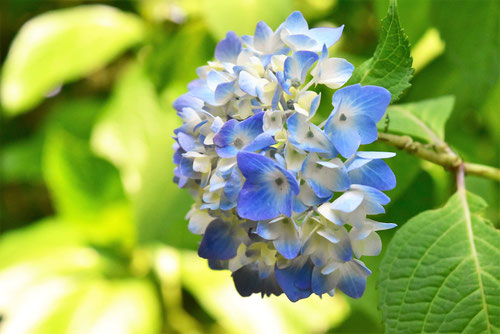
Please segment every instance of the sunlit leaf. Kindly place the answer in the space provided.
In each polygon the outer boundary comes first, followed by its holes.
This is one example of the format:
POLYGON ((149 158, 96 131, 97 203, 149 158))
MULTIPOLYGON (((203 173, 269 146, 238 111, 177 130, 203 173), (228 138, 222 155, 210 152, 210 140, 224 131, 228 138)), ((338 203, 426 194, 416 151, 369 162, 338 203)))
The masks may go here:
POLYGON ((375 85, 384 87, 390 91, 392 95, 392 101, 398 100, 403 91, 410 87, 410 80, 413 74, 412 63, 412 59, 410 56, 410 46, 407 37, 400 24, 397 9, 396 0, 391 0, 389 6, 387 15, 382 21, 382 28, 378 45, 374 53, 373 57, 369 59, 360 66, 356 68, 351 78, 350 83, 360 83, 363 85, 375 85))
POLYGON ((423 212, 413 218, 397 231, 387 250, 380 269, 381 306, 387 333, 452 333, 493 333, 500 330, 500 265, 498 261, 500 254, 499 244, 500 233, 482 217, 482 212, 487 204, 478 196, 460 191, 453 195, 444 207, 436 210, 423 212))
POLYGON ((2 318, 2 333, 36 333, 36 334, 101 332, 106 333, 157 333, 161 324, 159 304, 156 291, 150 282, 145 279, 132 278, 123 265, 93 249, 86 246, 82 237, 64 221, 54 220, 39 222, 28 228, 6 234, 0 238, 0 314, 2 318))
POLYGON ((236 1, 214 0, 202 0, 202 7, 203 9, 202 14, 210 30, 218 40, 223 38, 230 29, 238 34, 253 34, 256 24, 260 21, 264 21, 275 30, 279 24, 283 22, 293 9, 291 0, 256 0, 236 1))
POLYGON ((262 298, 257 295, 243 298, 237 293, 229 271, 216 271, 209 269, 206 260, 199 258, 196 253, 186 252, 182 253, 180 261, 181 271, 181 277, 183 284, 204 308, 228 331, 232 333, 315 333, 324 332, 329 328, 339 324, 349 314, 349 306, 341 295, 321 299, 315 295, 297 303, 292 303, 283 295, 278 297, 274 296, 262 298))
POLYGON ((27 22, 19 32, 11 47, 4 65, 3 71, 1 93, 3 107, 10 114, 16 114, 25 111, 40 102, 46 94, 66 82, 80 78, 102 67, 126 49, 140 41, 143 37, 145 28, 139 18, 133 15, 122 12, 117 9, 101 5, 90 5, 57 10, 40 15, 27 22))
POLYGON ((121 77, 103 116, 97 124, 92 136, 92 147, 102 156, 108 159, 118 167, 127 193, 132 201, 139 242, 147 242, 155 240, 165 241, 172 245, 195 248, 198 238, 189 233, 184 218, 189 209, 191 202, 188 192, 179 189, 173 181, 173 141, 171 137, 174 129, 179 125, 179 119, 173 110, 169 112, 162 110, 153 85, 141 67, 133 64, 121 77))
POLYGON ((423 140, 429 143, 435 143, 445 139, 445 126, 448 119, 452 112, 455 100, 454 96, 446 96, 437 98, 411 103, 395 105, 391 105, 387 110, 388 119, 382 119, 377 125, 380 130, 394 133, 410 135, 423 140))
POLYGON ((125 200, 118 172, 115 167, 105 160, 93 155, 87 143, 73 136, 64 130, 54 128, 48 136, 45 144, 43 164, 44 177, 47 183, 57 210, 61 213, 76 216, 94 212, 110 204, 125 200))

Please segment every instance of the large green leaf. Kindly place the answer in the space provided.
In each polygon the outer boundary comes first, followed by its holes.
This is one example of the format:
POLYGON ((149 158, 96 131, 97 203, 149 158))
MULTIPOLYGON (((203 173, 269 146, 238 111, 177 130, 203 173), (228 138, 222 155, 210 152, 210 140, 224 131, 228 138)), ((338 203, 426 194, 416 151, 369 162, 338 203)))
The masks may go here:
POLYGON ((24 111, 36 105, 47 93, 66 82, 80 78, 102 67, 127 48, 143 39, 145 29, 141 20, 134 15, 125 13, 111 7, 100 5, 90 5, 58 10, 45 13, 27 22, 22 28, 12 44, 3 69, 1 93, 2 104, 8 114, 16 114, 24 111))
POLYGON ((453 109, 455 99, 452 95, 411 103, 395 105, 390 106, 387 110, 388 120, 384 118, 377 125, 380 130, 396 133, 409 135, 423 140, 429 143, 437 143, 443 141, 445 137, 445 125, 453 109))
POLYGON ((385 322, 387 333, 495 333, 500 331, 500 250, 500 233, 481 216, 486 204, 480 197, 461 191, 452 196, 443 208, 424 212, 413 218, 397 231, 387 250, 380 269, 381 306, 385 322))
POLYGON ((134 64, 127 69, 120 78, 112 97, 94 131, 92 137, 93 148, 102 156, 108 159, 118 167, 127 193, 132 201, 139 243, 160 240, 179 247, 196 247, 198 238, 189 233, 184 218, 192 201, 187 191, 179 189, 173 181, 173 130, 180 125, 180 119, 173 110, 163 111, 152 83, 141 66, 134 64))
POLYGON ((398 100, 403 91, 411 86, 409 82, 413 74, 412 63, 412 59, 410 55, 410 47, 408 39, 401 26, 398 17, 396 0, 390 0, 387 16, 382 21, 382 28, 378 45, 372 57, 356 68, 349 83, 360 83, 363 85, 375 85, 384 87, 390 91, 392 95, 392 101, 398 100))

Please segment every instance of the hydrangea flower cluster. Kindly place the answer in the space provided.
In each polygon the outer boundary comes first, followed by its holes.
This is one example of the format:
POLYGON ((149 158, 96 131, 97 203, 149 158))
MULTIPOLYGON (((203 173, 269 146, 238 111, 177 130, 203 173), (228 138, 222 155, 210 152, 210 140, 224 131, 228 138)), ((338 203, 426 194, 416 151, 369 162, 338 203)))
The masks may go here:
POLYGON ((381 252, 381 241, 376 231, 388 229, 396 225, 371 220, 366 216, 384 213, 384 207, 391 200, 381 191, 393 189, 396 184, 395 176, 383 159, 393 157, 394 153, 357 151, 360 145, 374 142, 377 138, 376 123, 382 118, 391 99, 390 93, 382 87, 353 85, 342 88, 355 69, 347 60, 329 57, 328 49, 340 39, 343 28, 310 28, 300 12, 294 12, 274 31, 264 22, 258 22, 254 36, 239 36, 230 31, 215 49, 215 60, 197 69, 198 78, 188 85, 189 91, 174 102, 174 107, 183 121, 182 126, 175 130, 175 183, 189 190, 196 201, 187 215, 190 232, 203 235, 198 254, 207 259, 211 269, 231 269, 236 289, 243 296, 259 293, 267 295, 284 293, 293 302, 311 295, 333 294, 336 289, 355 299, 362 296, 370 270, 358 259, 362 256, 375 256, 381 252), (310 89, 314 85, 323 85, 336 90, 333 96, 333 110, 325 122, 317 126, 311 121, 319 107, 321 95, 310 89))

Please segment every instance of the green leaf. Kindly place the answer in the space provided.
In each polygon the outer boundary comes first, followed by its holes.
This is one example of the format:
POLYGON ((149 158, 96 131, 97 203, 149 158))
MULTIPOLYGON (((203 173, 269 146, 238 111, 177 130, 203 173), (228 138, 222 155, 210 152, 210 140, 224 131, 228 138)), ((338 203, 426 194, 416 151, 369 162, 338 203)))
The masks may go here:
POLYGON ((45 95, 66 82, 78 79, 99 69, 125 50, 140 41, 144 37, 145 28, 142 21, 134 15, 125 13, 111 7, 100 5, 89 5, 47 12, 29 21, 23 26, 12 44, 3 69, 1 96, 2 103, 6 112, 13 115, 23 112, 33 107, 42 100, 45 95))
POLYGON ((107 161, 92 154, 87 142, 76 138, 62 129, 53 129, 48 135, 45 145, 43 160, 43 173, 57 210, 59 213, 75 217, 82 215, 92 214, 112 203, 122 202, 125 198, 119 174, 116 168, 107 161))
POLYGON ((0 313, 3 317, 2 333, 87 333, 94 332, 127 333, 157 333, 161 324, 159 303, 156 290, 148 280, 130 277, 125 265, 104 256, 92 248, 86 247, 80 235, 65 222, 55 219, 36 223, 27 228, 8 233, 0 238, 0 313))
POLYGON ((429 143, 439 143, 445 139, 445 125, 453 109, 455 98, 452 96, 444 96, 442 97, 411 103, 395 105, 391 105, 387 110, 388 120, 384 118, 377 125, 378 129, 383 131, 388 130, 388 132, 409 135, 423 140, 429 143))
POLYGON ((237 1, 215 0, 202 0, 202 15, 211 31, 218 40, 224 38, 227 32, 231 30, 236 32, 238 35, 247 34, 253 34, 255 29, 256 24, 260 21, 264 21, 273 29, 277 28, 280 23, 284 21, 291 11, 293 10, 292 1, 288 0, 255 0, 237 1))
POLYGON ((392 95, 392 101, 398 100, 403 91, 411 86, 409 82, 413 74, 412 63, 412 59, 410 55, 410 45, 407 37, 400 25, 397 9, 396 0, 391 0, 389 6, 387 15, 382 21, 382 28, 378 45, 372 57, 356 68, 349 82, 350 83, 360 83, 363 85, 375 85, 384 87, 390 91, 392 95))
POLYGON ((387 333, 492 333, 500 331, 500 264, 498 260, 500 256, 500 232, 482 217, 482 212, 486 206, 485 202, 478 196, 459 190, 443 208, 424 212, 414 217, 397 231, 387 250, 380 269, 381 305, 387 333))
POLYGON ((92 146, 97 153, 109 160, 119 169, 125 189, 132 203, 137 229, 138 241, 142 243, 160 240, 179 247, 195 248, 200 238, 188 232, 184 218, 192 202, 188 192, 177 187, 173 180, 174 165, 172 160, 173 154, 173 131, 182 122, 171 107, 168 111, 163 111, 153 84, 141 66, 133 63, 119 79, 113 95, 92 135, 92 146))

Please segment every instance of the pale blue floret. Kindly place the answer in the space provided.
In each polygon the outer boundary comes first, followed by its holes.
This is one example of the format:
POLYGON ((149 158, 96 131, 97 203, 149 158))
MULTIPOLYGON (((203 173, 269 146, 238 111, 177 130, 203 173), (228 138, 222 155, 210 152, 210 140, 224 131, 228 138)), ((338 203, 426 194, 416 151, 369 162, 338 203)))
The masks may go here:
POLYGON ((367 144, 371 143, 377 139, 377 129, 376 124, 383 116, 391 99, 391 95, 389 91, 384 88, 376 86, 363 86, 357 84, 337 90, 333 96, 332 102, 334 109, 325 124, 325 133, 334 144, 336 148, 343 157, 348 158, 354 154, 361 144, 367 144))
POLYGON ((331 266, 326 274, 320 267, 315 267, 312 274, 312 289, 315 294, 320 295, 327 293, 333 294, 333 289, 338 289, 350 297, 356 299, 362 296, 366 287, 366 281, 371 272, 360 260, 353 259, 348 262, 337 262, 335 266, 331 266))
POLYGON ((302 174, 315 193, 320 198, 324 198, 331 197, 334 191, 344 191, 350 188, 350 183, 346 169, 341 160, 337 158, 327 161, 320 160, 318 156, 314 153, 310 153, 305 160, 302 167, 302 174))
POLYGON ((324 153, 327 158, 334 157, 338 155, 337 151, 332 143, 321 129, 313 123, 307 121, 305 116, 295 112, 287 121, 287 125, 289 133, 289 137, 288 138, 291 143, 298 148, 305 151, 320 153, 324 153))
POLYGON ((264 112, 261 112, 241 122, 234 119, 227 121, 220 129, 214 137, 214 141, 218 155, 223 158, 228 158, 235 157, 239 151, 243 150, 248 151, 258 151, 276 143, 271 135, 263 132, 263 120, 264 112))
POLYGON ((388 165, 380 159, 390 158, 396 155, 395 153, 389 152, 367 152, 359 151, 352 157, 346 161, 346 165, 349 177, 352 183, 364 185, 379 189, 380 190, 392 190, 396 185, 396 179, 394 174, 388 165))
POLYGON ((282 217, 269 221, 262 221, 258 223, 256 233, 263 238, 272 241, 277 251, 287 259, 292 259, 296 257, 301 249, 302 245, 299 236, 298 228, 293 220, 282 217))
POLYGON ((286 58, 284 65, 284 71, 277 72, 277 77, 282 89, 289 95, 291 95, 290 88, 293 87, 297 87, 301 86, 304 82, 307 74, 312 65, 317 61, 319 57, 316 53, 308 51, 296 51, 290 56, 286 58))
POLYGON ((271 159, 262 155, 242 151, 237 155, 238 166, 246 179, 238 198, 237 211, 241 217, 257 221, 270 219, 274 219, 281 214, 291 217, 292 209, 293 197, 299 193, 299 186, 294 176, 271 159))
POLYGON ((296 11, 292 13, 280 27, 284 30, 281 35, 284 42, 295 50, 306 50, 316 52, 320 52, 324 44, 329 48, 338 41, 342 34, 343 26, 336 28, 316 28, 310 29, 307 22, 299 11, 296 11))
POLYGON ((226 38, 220 41, 217 45, 215 51, 215 58, 221 62, 226 62, 236 64, 239 55, 242 49, 242 45, 241 41, 237 35, 234 32, 230 31, 226 34, 226 38))

